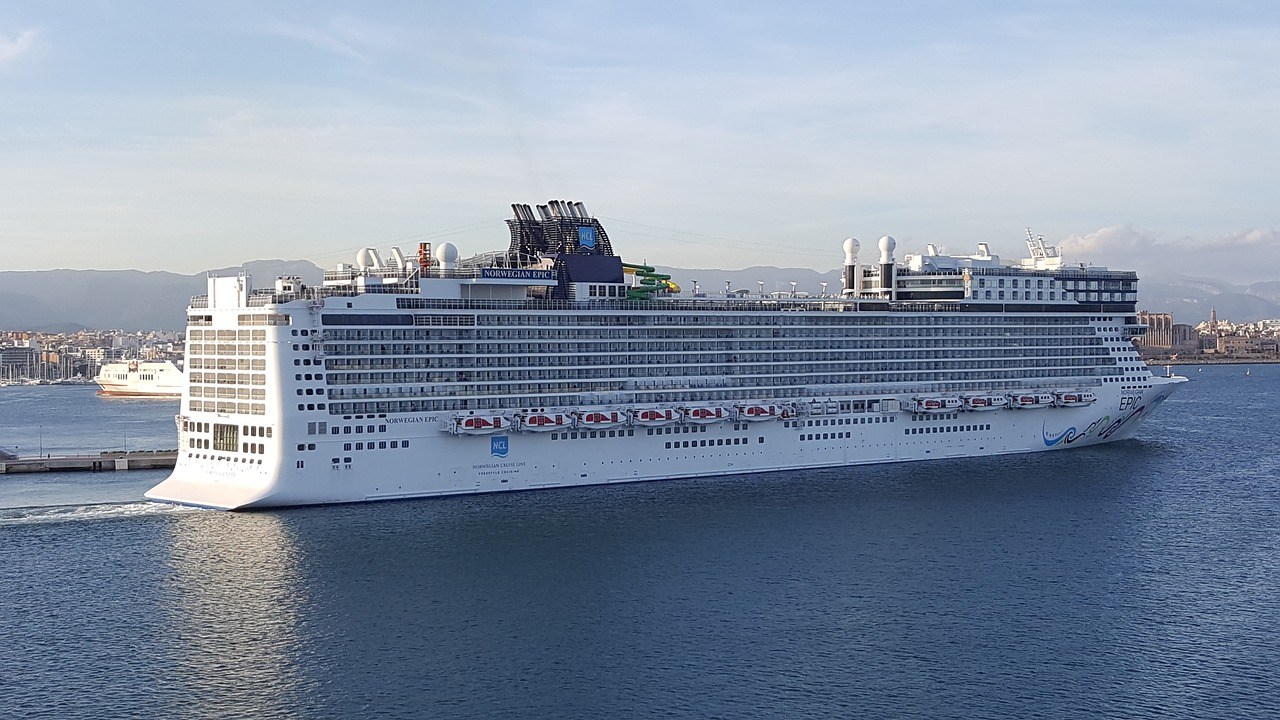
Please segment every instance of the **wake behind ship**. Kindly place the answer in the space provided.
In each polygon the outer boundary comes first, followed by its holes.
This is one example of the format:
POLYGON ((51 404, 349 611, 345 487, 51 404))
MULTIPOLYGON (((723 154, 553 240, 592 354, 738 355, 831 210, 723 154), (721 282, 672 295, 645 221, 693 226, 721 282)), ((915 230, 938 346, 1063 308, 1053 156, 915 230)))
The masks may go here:
POLYGON ((842 292, 820 297, 753 296, 743 291, 710 298, 681 296, 671 279, 650 266, 622 263, 600 223, 579 203, 551 201, 543 206, 513 205, 508 249, 460 259, 454 246, 421 244, 414 258, 392 249, 387 260, 367 247, 312 288, 293 278, 278 278, 271 288, 254 289, 248 276, 209 278, 207 294, 193 298, 188 313, 186 383, 178 424, 180 455, 173 474, 147 493, 149 498, 226 509, 375 500, 1067 449, 1126 438, 1185 378, 1152 376, 1130 341, 1145 331, 1135 313, 1138 280, 1133 272, 1065 265, 1054 247, 1028 234, 1029 259, 1004 263, 982 243, 975 255, 908 254, 899 263, 893 238, 880 238, 878 262, 861 263, 859 242, 846 239, 842 292))

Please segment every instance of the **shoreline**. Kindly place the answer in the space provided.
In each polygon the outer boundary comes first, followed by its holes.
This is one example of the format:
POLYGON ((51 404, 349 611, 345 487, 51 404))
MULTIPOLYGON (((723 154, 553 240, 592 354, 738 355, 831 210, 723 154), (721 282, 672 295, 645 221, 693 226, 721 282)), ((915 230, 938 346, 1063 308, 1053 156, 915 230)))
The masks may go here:
POLYGON ((1149 366, 1180 365, 1217 365, 1240 364, 1250 365, 1255 364, 1280 364, 1280 358, 1203 358, 1154 359, 1150 358, 1143 360, 1149 366))

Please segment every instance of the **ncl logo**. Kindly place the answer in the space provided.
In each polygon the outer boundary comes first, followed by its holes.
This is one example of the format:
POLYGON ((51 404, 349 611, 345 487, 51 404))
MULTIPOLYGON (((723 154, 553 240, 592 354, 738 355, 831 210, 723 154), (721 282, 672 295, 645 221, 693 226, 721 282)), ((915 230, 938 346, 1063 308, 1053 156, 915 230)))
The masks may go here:
POLYGON ((506 436, 496 436, 491 438, 491 456, 501 458, 507 457, 509 449, 509 438, 506 436))

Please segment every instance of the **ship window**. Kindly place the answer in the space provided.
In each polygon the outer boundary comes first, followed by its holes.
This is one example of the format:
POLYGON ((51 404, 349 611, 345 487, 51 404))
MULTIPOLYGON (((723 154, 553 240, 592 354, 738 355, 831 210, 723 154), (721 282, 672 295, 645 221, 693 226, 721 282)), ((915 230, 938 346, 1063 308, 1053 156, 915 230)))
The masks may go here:
POLYGON ((216 423, 213 426, 213 449, 220 451, 234 452, 239 445, 239 427, 236 425, 231 425, 216 423))
POLYGON ((410 447, 409 446, 409 440, 405 440, 401 442, 401 447, 406 448, 410 447))
POLYGON ((343 447, 344 451, 351 451, 352 449, 352 444, 350 443, 344 443, 343 447))

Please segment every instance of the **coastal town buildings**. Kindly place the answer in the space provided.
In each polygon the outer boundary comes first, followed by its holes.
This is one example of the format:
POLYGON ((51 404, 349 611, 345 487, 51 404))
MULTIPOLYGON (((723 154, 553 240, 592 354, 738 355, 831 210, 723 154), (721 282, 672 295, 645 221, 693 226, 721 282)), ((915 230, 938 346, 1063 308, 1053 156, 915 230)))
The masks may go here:
POLYGON ((46 333, 22 331, 0 331, 0 382, 91 380, 103 364, 126 359, 167 359, 181 365, 184 345, 182 333, 168 332, 134 332, 85 330, 71 333, 46 333))
POLYGON ((1280 318, 1247 323, 1237 323, 1227 319, 1219 319, 1215 308, 1211 308, 1210 319, 1195 326, 1176 323, 1171 314, 1139 311, 1139 321, 1147 325, 1148 331, 1134 341, 1143 357, 1152 360, 1180 359, 1237 360, 1280 361, 1280 318))

